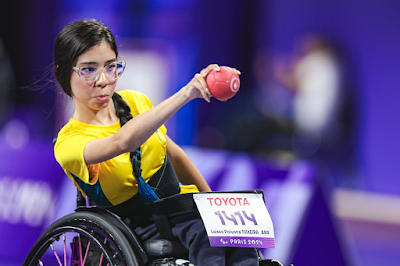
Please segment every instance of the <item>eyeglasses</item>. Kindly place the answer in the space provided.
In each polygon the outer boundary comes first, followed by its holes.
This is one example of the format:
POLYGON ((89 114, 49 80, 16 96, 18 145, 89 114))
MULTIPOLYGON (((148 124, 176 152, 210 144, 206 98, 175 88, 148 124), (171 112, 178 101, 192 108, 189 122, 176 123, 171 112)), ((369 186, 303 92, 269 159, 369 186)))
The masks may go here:
POLYGON ((125 67, 126 63, 123 61, 116 61, 99 70, 98 67, 93 65, 89 65, 82 67, 72 67, 73 70, 77 72, 79 76, 83 78, 89 83, 93 83, 97 81, 99 79, 101 72, 104 72, 106 77, 110 82, 114 82, 116 80, 123 74, 125 67))

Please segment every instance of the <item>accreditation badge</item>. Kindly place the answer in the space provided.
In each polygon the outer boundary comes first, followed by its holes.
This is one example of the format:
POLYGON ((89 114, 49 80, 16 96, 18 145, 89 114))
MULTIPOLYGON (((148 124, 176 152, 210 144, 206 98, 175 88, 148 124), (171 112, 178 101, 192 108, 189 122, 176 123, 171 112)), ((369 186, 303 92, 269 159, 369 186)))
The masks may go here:
POLYGON ((244 247, 267 248, 275 248, 273 224, 272 220, 267 209, 263 198, 263 194, 256 191, 250 191, 248 192, 235 192, 229 193, 221 192, 197 193, 193 194, 194 199, 206 229, 211 246, 228 247, 244 247))

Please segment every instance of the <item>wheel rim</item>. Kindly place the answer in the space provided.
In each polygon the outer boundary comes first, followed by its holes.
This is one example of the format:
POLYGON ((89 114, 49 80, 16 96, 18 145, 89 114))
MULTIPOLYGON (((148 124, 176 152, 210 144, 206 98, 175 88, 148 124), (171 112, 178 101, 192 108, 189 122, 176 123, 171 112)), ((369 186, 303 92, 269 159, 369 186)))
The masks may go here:
POLYGON ((39 243, 38 248, 35 254, 33 254, 32 259, 29 265, 42 266, 55 265, 60 266, 75 265, 79 266, 86 265, 98 265, 104 266, 125 265, 123 258, 111 238, 96 228, 84 228, 80 226, 63 226, 53 230, 39 243), (99 252, 101 255, 94 258, 88 255, 94 252, 99 252), (76 244, 71 244, 75 238, 78 238, 76 244), (88 239, 87 244, 83 243, 83 239, 88 239), (73 254, 72 248, 78 248, 73 254), (71 257, 74 253, 75 258, 71 257))

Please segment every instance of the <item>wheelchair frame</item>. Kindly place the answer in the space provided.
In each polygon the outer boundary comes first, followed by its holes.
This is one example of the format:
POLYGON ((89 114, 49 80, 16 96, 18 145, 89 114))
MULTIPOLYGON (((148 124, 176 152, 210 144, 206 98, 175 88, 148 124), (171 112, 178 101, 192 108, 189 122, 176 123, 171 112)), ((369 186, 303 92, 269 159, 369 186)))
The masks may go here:
MULTIPOLYGON (((71 258, 71 266, 80 266, 85 265, 88 254, 100 251, 101 254, 99 264, 91 264, 89 265, 130 266, 155 266, 180 265, 173 262, 178 259, 182 259, 188 263, 182 265, 194 265, 187 262, 188 255, 188 251, 181 243, 163 239, 146 241, 146 244, 141 242, 130 227, 118 216, 110 211, 96 206, 86 206, 86 200, 78 190, 77 203, 77 208, 75 212, 62 217, 49 226, 42 234, 36 242, 24 261, 23 266, 29 266, 46 265, 41 262, 47 250, 52 249, 54 255, 60 266, 67 266, 67 258, 65 234, 70 232, 77 233, 78 240, 74 239, 79 242, 79 252, 75 253, 75 257, 71 258), (64 255, 61 259, 53 247, 53 242, 57 242, 62 238, 64 248, 64 255), (82 243, 81 236, 89 241, 84 252, 81 247, 82 243), (92 248, 88 247, 93 243, 92 248)), ((278 261, 274 260, 264 259, 260 251, 258 249, 260 265, 267 266, 285 266, 278 261)))

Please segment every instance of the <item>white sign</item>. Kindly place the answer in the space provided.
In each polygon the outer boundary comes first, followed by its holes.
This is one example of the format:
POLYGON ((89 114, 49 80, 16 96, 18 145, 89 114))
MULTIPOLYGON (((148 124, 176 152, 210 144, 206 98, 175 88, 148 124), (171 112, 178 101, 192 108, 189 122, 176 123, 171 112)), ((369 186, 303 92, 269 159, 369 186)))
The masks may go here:
POLYGON ((275 248, 273 224, 270 216, 264 202, 262 194, 254 192, 244 193, 194 193, 193 197, 205 226, 210 242, 211 246, 246 247, 271 248, 275 248))

